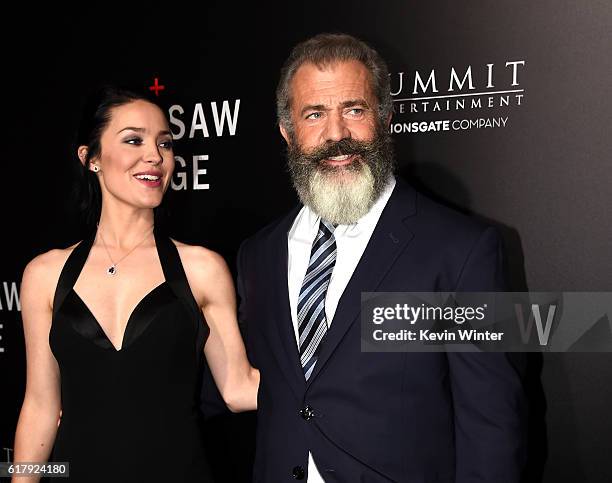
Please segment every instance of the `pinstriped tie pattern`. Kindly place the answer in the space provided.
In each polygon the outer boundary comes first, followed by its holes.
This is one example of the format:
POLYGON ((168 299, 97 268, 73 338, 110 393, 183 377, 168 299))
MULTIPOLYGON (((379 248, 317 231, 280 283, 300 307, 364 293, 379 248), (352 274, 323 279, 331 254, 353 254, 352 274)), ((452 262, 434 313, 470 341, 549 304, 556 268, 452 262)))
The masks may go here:
POLYGON ((325 299, 337 255, 335 238, 333 234, 335 226, 321 219, 318 233, 313 243, 309 264, 299 295, 297 309, 300 361, 307 381, 310 377, 316 363, 322 342, 327 332, 327 322, 325 312, 325 299))

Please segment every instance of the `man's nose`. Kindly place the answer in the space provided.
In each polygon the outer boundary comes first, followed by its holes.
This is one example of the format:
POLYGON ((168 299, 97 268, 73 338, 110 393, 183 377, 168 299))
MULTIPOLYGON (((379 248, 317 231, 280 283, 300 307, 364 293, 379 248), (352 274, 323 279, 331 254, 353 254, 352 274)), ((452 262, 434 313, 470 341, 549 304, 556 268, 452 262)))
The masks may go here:
POLYGON ((326 128, 323 134, 324 134, 325 141, 339 141, 343 139, 351 137, 351 133, 346 124, 346 121, 340 113, 330 113, 327 120, 326 128))

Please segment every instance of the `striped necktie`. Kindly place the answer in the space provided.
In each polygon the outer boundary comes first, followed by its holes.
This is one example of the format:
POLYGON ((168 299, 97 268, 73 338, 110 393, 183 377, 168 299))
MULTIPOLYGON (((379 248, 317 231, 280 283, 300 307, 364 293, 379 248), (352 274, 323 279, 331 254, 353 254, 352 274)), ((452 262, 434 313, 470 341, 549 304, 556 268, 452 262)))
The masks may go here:
POLYGON ((300 360, 306 380, 308 380, 315 366, 322 343, 327 331, 327 322, 325 312, 325 301, 327 290, 335 263, 337 254, 335 238, 333 232, 335 228, 332 224, 321 219, 318 233, 313 243, 308 268, 299 295, 297 309, 300 360))

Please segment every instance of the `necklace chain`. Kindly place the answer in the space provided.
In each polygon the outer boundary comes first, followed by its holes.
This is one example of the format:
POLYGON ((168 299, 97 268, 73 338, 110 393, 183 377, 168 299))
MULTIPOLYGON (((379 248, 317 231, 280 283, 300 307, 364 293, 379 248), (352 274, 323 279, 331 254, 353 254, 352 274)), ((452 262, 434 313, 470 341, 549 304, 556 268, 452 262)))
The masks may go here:
POLYGON ((137 244, 133 247, 124 255, 117 261, 114 261, 106 244, 103 237, 98 224, 98 230, 97 235, 100 239, 105 250, 112 264, 106 271, 108 275, 117 275, 117 265, 133 252, 136 248, 143 244, 145 240, 147 240, 154 228, 154 226, 152 226, 143 239, 137 244))

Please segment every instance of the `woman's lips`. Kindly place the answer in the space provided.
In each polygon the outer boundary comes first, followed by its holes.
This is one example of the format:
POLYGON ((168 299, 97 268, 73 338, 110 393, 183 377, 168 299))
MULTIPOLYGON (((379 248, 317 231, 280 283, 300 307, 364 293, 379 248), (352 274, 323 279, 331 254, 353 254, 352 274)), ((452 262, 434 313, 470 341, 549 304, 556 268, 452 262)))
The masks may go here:
POLYGON ((136 174, 138 175, 134 175, 134 178, 145 186, 153 188, 160 187, 162 183, 162 176, 160 175, 140 174, 136 174))

